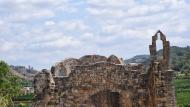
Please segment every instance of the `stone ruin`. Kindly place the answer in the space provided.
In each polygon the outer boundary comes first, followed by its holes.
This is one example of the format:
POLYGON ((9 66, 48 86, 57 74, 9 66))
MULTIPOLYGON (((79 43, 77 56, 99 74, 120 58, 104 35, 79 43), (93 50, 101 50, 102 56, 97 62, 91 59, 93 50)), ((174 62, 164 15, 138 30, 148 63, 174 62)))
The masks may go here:
POLYGON ((36 96, 34 106, 37 107, 176 107, 175 90, 172 82, 173 72, 169 66, 169 41, 166 40, 166 36, 159 30, 152 38, 152 44, 148 47, 150 47, 150 53, 151 59, 150 64, 148 70, 145 70, 143 64, 125 64, 123 60, 113 55, 107 58, 104 56, 94 55, 90 55, 84 56, 78 59, 70 58, 58 63, 52 67, 50 71, 44 70, 36 75, 34 81, 34 85, 36 96), (163 43, 163 55, 162 59, 157 58, 156 40, 158 39, 159 35, 163 43))

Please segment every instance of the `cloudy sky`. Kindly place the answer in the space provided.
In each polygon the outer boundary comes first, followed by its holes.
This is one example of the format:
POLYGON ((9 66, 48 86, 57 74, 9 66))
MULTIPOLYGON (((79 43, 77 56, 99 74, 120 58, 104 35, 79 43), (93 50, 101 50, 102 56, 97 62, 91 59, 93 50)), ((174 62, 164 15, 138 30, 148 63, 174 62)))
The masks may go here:
POLYGON ((138 54, 148 54, 148 46, 151 42, 151 36, 159 29, 163 31, 171 42, 171 45, 186 46, 190 44, 190 4, 189 0, 0 0, 0 58, 10 64, 17 65, 30 65, 37 69, 48 68, 48 69, 55 63, 68 57, 73 57, 78 58, 86 54, 99 54, 107 56, 114 54, 120 57, 129 58, 138 54))

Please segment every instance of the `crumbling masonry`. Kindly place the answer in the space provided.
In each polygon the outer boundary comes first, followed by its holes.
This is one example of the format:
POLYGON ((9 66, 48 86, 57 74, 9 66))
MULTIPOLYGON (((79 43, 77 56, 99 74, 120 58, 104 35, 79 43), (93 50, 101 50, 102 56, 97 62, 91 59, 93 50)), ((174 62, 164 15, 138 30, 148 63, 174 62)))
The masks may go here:
POLYGON ((172 84, 172 80, 173 72, 169 66, 169 41, 166 41, 166 37, 162 32, 158 31, 152 38, 152 45, 150 45, 150 50, 151 60, 150 65, 147 72, 144 68, 142 64, 124 64, 123 60, 118 58, 113 55, 107 58, 103 56, 95 55, 88 55, 83 57, 79 59, 70 58, 63 61, 59 63, 52 67, 51 71, 44 70, 36 75, 34 80, 36 97, 35 107, 176 107, 174 88, 172 84), (163 43, 163 59, 157 59, 156 42, 159 35, 163 43))

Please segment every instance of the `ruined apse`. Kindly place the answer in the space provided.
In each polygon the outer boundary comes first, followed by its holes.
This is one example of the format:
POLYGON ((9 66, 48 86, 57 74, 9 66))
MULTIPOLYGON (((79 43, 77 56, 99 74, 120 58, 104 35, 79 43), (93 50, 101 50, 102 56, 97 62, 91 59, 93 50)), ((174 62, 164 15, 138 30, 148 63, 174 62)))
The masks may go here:
POLYGON ((87 55, 82 57, 78 59, 70 58, 58 63, 53 66, 50 71, 44 70, 36 75, 34 79, 34 84, 35 92, 36 96, 34 106, 37 107, 176 107, 175 92, 174 87, 172 83, 173 72, 169 66, 169 48, 170 46, 169 41, 166 40, 166 36, 159 30, 152 38, 152 44, 149 46, 150 50, 150 56, 151 58, 148 70, 145 70, 143 64, 125 64, 122 59, 112 55, 108 58, 104 56, 96 55, 87 55), (157 55, 156 42, 159 36, 163 43, 163 54, 162 58, 158 58, 157 55))

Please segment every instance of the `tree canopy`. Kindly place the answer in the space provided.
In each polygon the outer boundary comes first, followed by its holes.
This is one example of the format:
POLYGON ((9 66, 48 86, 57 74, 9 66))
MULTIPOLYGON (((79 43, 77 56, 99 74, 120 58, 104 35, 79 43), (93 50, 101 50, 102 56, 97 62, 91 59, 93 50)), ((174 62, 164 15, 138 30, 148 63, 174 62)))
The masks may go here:
POLYGON ((177 71, 180 71, 185 73, 189 73, 190 71, 190 53, 187 54, 183 57, 177 59, 177 58, 174 59, 172 63, 172 68, 177 71))

